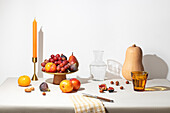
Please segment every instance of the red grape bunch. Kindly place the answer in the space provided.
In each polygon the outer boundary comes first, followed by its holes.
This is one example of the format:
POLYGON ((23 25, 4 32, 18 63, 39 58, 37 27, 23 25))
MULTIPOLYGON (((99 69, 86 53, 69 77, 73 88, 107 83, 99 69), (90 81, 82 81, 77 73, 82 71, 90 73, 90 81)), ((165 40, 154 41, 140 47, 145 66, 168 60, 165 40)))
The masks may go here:
POLYGON ((41 63, 42 68, 43 66, 42 71, 46 72, 44 71, 47 71, 45 69, 45 65, 49 62, 51 62, 55 64, 56 65, 56 69, 57 71, 55 72, 60 73, 67 73, 69 70, 70 65, 69 61, 68 61, 66 56, 62 54, 60 55, 61 54, 54 55, 52 54, 50 58, 48 59, 50 60, 45 59, 44 62, 41 63))

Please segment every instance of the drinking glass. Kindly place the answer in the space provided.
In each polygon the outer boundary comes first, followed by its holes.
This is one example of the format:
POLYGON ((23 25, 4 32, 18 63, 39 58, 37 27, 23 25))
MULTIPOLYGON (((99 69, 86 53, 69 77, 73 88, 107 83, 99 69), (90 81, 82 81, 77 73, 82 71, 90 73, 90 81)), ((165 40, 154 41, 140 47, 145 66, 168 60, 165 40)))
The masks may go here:
POLYGON ((144 91, 145 90, 146 80, 147 82, 148 73, 143 71, 135 71, 131 72, 132 81, 133 83, 133 87, 135 91, 144 91))

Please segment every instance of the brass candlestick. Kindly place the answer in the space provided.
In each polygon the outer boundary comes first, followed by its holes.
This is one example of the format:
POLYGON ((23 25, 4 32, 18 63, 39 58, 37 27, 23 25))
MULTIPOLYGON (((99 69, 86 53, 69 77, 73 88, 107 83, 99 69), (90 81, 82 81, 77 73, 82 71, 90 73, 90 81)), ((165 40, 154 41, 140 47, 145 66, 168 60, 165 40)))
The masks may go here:
POLYGON ((37 58, 34 58, 33 56, 32 61, 34 64, 34 73, 32 79, 32 81, 37 81, 38 79, 36 75, 36 66, 37 58))

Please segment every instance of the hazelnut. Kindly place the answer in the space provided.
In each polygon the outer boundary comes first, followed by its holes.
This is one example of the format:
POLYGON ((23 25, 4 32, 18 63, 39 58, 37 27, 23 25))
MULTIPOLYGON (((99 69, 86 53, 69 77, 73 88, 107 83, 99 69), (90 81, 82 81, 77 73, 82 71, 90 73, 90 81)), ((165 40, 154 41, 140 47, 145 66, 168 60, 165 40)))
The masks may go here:
POLYGON ((123 89, 125 88, 122 86, 120 86, 121 91, 123 89))
POLYGON ((116 86, 120 85, 119 84, 119 81, 116 81, 116 86))
POLYGON ((129 81, 127 79, 126 84, 129 84, 129 81))
POLYGON ((33 91, 29 88, 26 88, 25 91, 26 92, 30 92, 33 91))
POLYGON ((110 81, 110 84, 114 84, 114 82, 112 81, 110 81))
POLYGON ((46 94, 46 92, 44 92, 41 94, 45 96, 46 94))

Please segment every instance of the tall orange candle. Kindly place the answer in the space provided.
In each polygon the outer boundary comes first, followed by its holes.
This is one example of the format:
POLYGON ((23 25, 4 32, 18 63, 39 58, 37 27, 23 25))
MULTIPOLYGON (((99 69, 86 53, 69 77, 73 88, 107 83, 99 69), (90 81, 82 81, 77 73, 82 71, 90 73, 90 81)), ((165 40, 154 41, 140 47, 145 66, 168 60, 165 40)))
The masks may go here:
POLYGON ((33 25, 33 58, 37 58, 37 23, 35 19, 34 18, 33 25))

